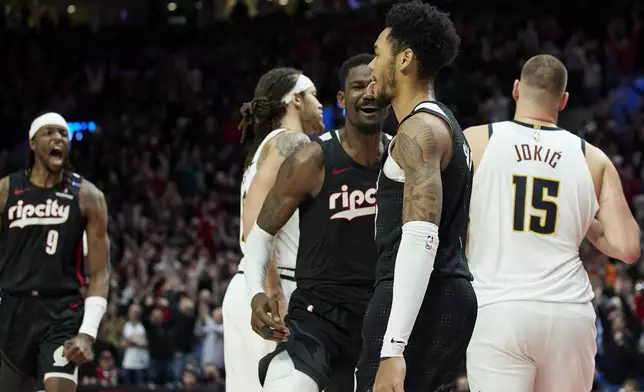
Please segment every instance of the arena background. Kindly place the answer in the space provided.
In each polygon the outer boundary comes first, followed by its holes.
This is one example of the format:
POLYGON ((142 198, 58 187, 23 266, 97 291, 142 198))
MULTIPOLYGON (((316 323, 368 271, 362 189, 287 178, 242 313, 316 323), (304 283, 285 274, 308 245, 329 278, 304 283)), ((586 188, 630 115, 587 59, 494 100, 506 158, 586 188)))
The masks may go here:
MULTIPOLYGON (((338 68, 349 55, 370 51, 391 2, 359 0, 248 0, 238 4, 235 0, 8 0, 1 11, 0 60, 0 174, 25 167, 28 124, 42 109, 62 113, 73 126, 72 161, 77 171, 97 184, 108 199, 114 275, 109 307, 97 344, 97 362, 81 368, 81 390, 118 385, 113 391, 134 391, 122 381, 125 375, 141 376, 141 391, 155 385, 192 390, 225 391, 220 306, 228 281, 238 266, 239 185, 244 147, 239 144, 238 109, 242 101, 251 99, 253 87, 261 73, 278 64, 299 67, 317 83, 328 129, 343 123, 335 102, 338 68), (120 335, 134 304, 140 304, 150 343, 151 365, 139 371, 121 365, 120 335), (153 310, 161 313, 162 322, 152 325, 148 318, 153 310)), ((641 225, 644 221, 643 153, 644 149, 644 65, 643 8, 634 1, 591 2, 586 0, 517 2, 452 0, 435 3, 451 12, 463 39, 461 53, 453 66, 440 72, 437 97, 452 108, 463 127, 512 117, 511 86, 525 60, 535 53, 548 53, 562 58, 569 70, 570 107, 561 114, 561 125, 603 148, 619 168, 627 198, 641 225)), ((644 389, 643 285, 644 269, 642 262, 628 268, 601 255, 589 244, 582 245, 581 254, 595 287, 598 321, 597 392, 644 389)), ((467 391, 466 379, 460 378, 458 391, 467 391)))

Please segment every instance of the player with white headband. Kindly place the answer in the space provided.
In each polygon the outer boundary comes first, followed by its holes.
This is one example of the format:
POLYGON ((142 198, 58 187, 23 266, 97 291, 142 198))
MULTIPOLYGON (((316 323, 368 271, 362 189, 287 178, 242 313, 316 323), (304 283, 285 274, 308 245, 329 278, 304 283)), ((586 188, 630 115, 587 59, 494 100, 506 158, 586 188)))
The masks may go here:
MULTIPOLYGON (((267 194, 274 184, 278 170, 283 162, 290 154, 309 142, 308 134, 323 131, 322 106, 316 98, 316 90, 313 82, 299 71, 291 68, 275 68, 263 75, 256 86, 254 98, 241 107, 242 118, 241 127, 243 141, 251 131, 254 135, 254 141, 247 157, 241 189, 240 213, 242 220, 240 230, 240 248, 246 253, 245 240, 259 213, 267 194)), ((253 392, 262 390, 257 374, 258 360, 275 349, 275 343, 263 339, 252 331, 250 313, 247 309, 250 301, 244 275, 247 262, 243 259, 239 267, 239 273, 230 281, 223 303, 224 337, 224 353, 226 372, 226 390, 230 392, 253 392)), ((299 237, 299 216, 295 214, 275 237, 275 251, 264 285, 267 294, 278 301, 284 311, 292 292, 295 288, 294 273, 299 237)))
POLYGON ((78 379, 78 365, 91 361, 94 355, 92 347, 102 318, 106 310, 110 276, 109 259, 109 240, 107 234, 107 210, 104 195, 94 185, 69 169, 70 130, 64 118, 56 113, 46 113, 34 119, 29 131, 30 162, 28 170, 16 172, 0 180, 0 212, 3 235, 0 239, 0 279, 0 348, 2 360, 0 367, 0 389, 14 392, 31 392, 35 390, 34 382, 43 383, 47 392, 75 392, 78 379), (87 296, 84 300, 80 289, 86 285, 83 258, 86 249, 89 283, 87 296), (85 232, 87 246, 83 245, 85 232))

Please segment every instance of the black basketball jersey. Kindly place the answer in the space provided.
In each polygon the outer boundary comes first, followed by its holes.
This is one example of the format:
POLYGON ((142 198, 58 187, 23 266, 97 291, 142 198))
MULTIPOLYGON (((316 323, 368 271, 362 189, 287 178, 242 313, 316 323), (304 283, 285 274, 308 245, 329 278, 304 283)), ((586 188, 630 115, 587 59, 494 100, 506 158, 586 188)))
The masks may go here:
POLYGON ((42 295, 63 295, 76 292, 84 285, 83 251, 83 235, 87 221, 80 212, 79 193, 82 178, 75 174, 68 175, 65 180, 51 188, 43 188, 33 185, 24 171, 9 175, 10 186, 9 193, 2 218, 2 231, 0 235, 0 289, 10 292, 27 292, 37 291, 42 295))
MULTIPOLYGON (((438 116, 448 124, 453 138, 453 154, 450 162, 441 174, 443 193, 443 201, 441 219, 439 227, 439 246, 435 260, 432 276, 452 276, 473 279, 468 267, 465 252, 469 214, 469 207, 473 174, 470 150, 460 126, 449 109, 440 102, 426 101, 421 103, 406 117, 399 123, 401 124, 417 112, 424 112, 438 116)), ((402 236, 402 218, 404 181, 388 178, 384 169, 378 179, 376 230, 376 242, 379 254, 377 269, 377 281, 393 279, 395 261, 402 236)), ((383 159, 383 168, 387 159, 391 159, 388 149, 383 159)))
MULTIPOLYGON (((366 167, 355 162, 345 151, 340 142, 338 131, 332 131, 311 139, 320 144, 323 151, 325 172, 324 183, 317 197, 306 199, 299 207, 300 236, 295 273, 298 288, 308 290, 329 304, 363 314, 374 282, 377 253, 374 238, 374 217, 376 210, 376 184, 380 166, 366 167)), ((383 142, 388 142, 389 136, 383 135, 383 142)))

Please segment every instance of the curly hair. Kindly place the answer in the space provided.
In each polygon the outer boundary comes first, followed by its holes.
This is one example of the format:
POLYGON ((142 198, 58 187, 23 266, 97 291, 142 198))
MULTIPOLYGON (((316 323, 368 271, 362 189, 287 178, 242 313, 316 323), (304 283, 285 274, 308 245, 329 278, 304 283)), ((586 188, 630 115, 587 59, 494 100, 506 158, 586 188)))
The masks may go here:
POLYGON ((248 135, 249 129, 252 129, 254 136, 253 144, 246 159, 244 167, 249 165, 257 149, 265 137, 273 130, 278 127, 281 120, 286 113, 287 108, 287 104, 282 102, 282 98, 293 89, 301 72, 302 71, 292 68, 281 67, 270 70, 261 77, 255 89, 254 98, 249 102, 244 103, 241 107, 241 121, 238 127, 242 130, 241 137, 241 141, 244 142, 248 135))
POLYGON ((440 69, 452 63, 458 52, 461 40, 448 14, 441 11, 434 6, 416 0, 411 2, 395 4, 386 15, 385 26, 391 29, 388 38, 392 44, 393 54, 395 55, 408 48, 412 50, 416 57, 418 72, 417 77, 421 80, 433 79, 440 69))

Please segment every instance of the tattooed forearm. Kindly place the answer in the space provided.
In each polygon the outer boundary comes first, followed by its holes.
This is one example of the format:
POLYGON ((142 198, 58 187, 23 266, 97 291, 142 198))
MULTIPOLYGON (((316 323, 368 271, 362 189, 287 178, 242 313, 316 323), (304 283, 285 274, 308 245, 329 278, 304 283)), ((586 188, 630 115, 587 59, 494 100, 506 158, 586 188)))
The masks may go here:
MULTIPOLYGON (((7 202, 9 194, 9 177, 5 177, 1 179, 0 180, 0 217, 4 214, 5 206, 7 202)), ((0 230, 2 230, 2 221, 0 218, 0 230)))
POLYGON ((266 198, 257 219, 257 225, 270 234, 274 234, 285 225, 304 198, 320 185, 323 180, 323 154, 319 143, 311 143, 290 156, 282 164, 277 175, 275 183, 266 198))
POLYGON ((403 214, 403 223, 411 221, 425 221, 440 224, 442 208, 442 193, 441 170, 439 145, 431 128, 422 120, 415 118, 409 118, 401 129, 396 137, 392 153, 394 158, 404 171, 405 175, 403 214))
POLYGON ((310 142, 310 139, 306 135, 302 133, 290 132, 285 132, 276 137, 276 148, 279 154, 283 157, 287 157, 291 155, 291 154, 310 142))

